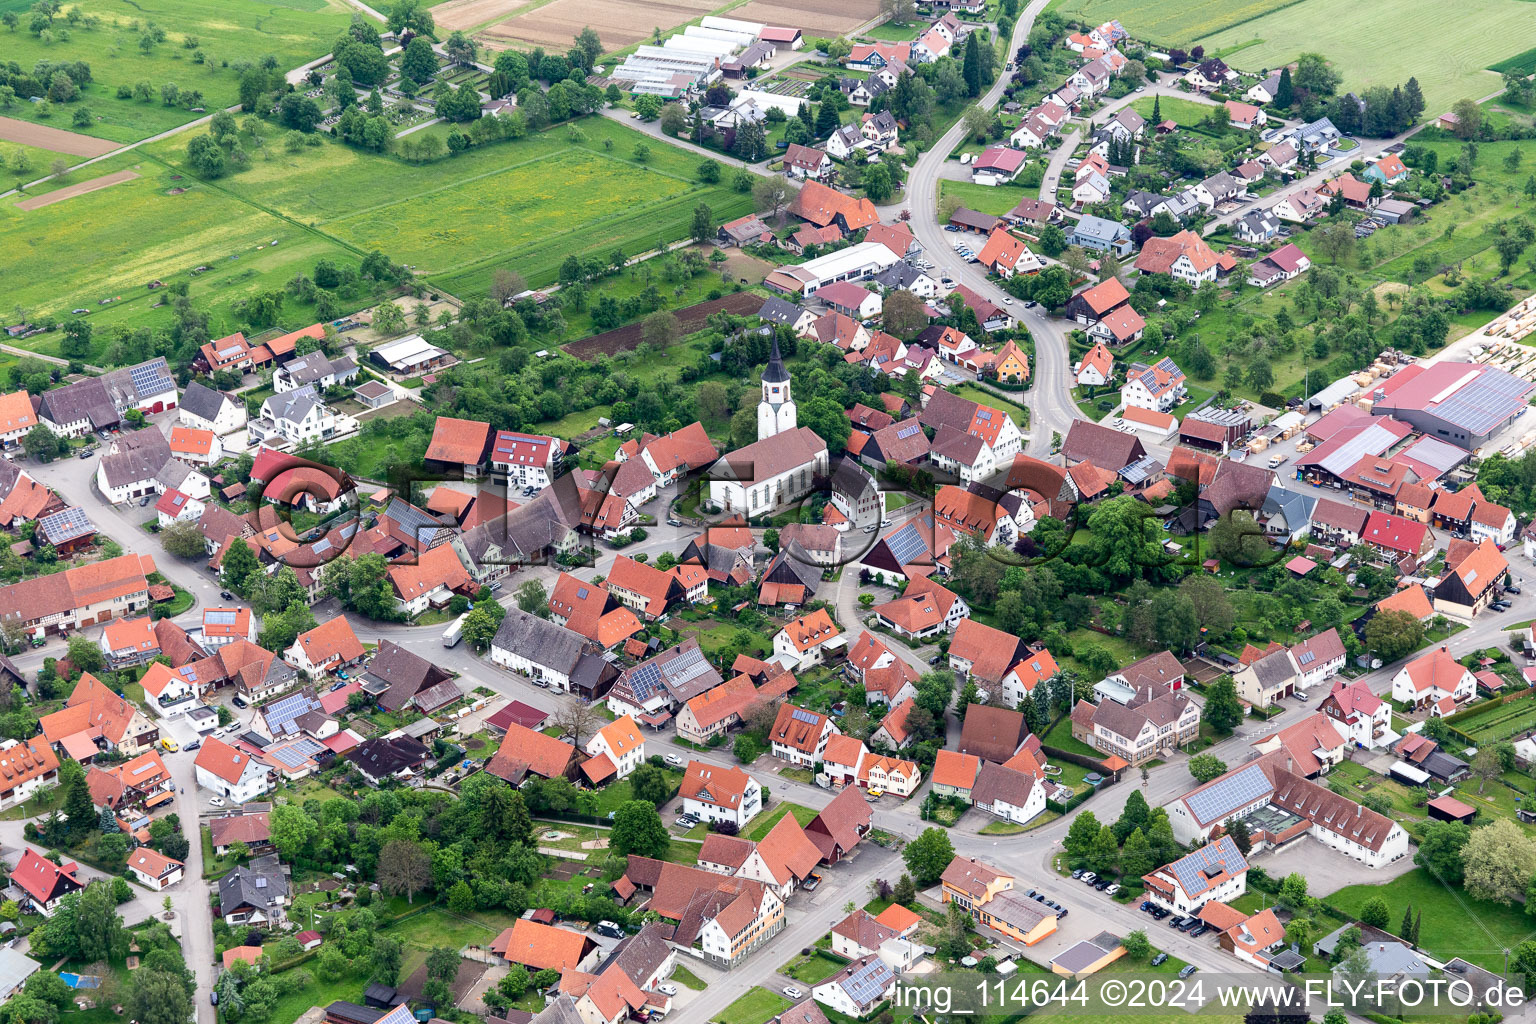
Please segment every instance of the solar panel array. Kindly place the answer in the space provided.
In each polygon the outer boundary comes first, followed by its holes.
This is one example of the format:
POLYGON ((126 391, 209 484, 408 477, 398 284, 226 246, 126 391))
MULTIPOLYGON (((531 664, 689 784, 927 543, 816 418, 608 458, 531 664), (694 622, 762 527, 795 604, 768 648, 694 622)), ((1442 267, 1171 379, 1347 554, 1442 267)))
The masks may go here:
POLYGON ((915 522, 908 524, 886 538, 886 544, 899 565, 906 565, 915 561, 918 557, 927 553, 928 547, 915 522))
POLYGON ((238 611, 231 609, 211 609, 204 612, 204 624, 221 625, 233 625, 237 621, 238 611))
POLYGON ((130 380, 138 396, 145 396, 161 394, 174 389, 175 385, 169 374, 166 363, 162 358, 129 368, 130 380))
POLYGON ((1252 764, 1188 796, 1185 801, 1199 822, 1206 823, 1217 821, 1226 815, 1262 798, 1272 791, 1272 786, 1259 765, 1252 764))
POLYGON ((1513 416, 1525 406, 1525 399, 1532 389, 1532 384, 1509 373, 1489 368, 1433 408, 1434 414, 1474 435, 1488 434, 1502 421, 1513 416))
POLYGON ((266 753, 287 768, 296 769, 311 759, 297 748, 298 744, 292 744, 270 750, 266 753))
POLYGON ((38 523, 38 527, 44 539, 54 545, 96 532, 85 511, 78 507, 70 507, 42 518, 38 523))
POLYGON ((1297 659, 1299 664, 1303 666, 1310 664, 1317 657, 1314 652, 1308 650, 1302 652, 1297 659))
POLYGON ((891 967, 878 957, 873 957, 867 964, 854 970, 842 984, 844 991, 860 1006, 869 1005, 879 1001, 895 979, 891 967))
POLYGON ((920 424, 912 424, 897 430, 896 435, 897 439, 905 439, 912 436, 923 429, 920 424))
POLYGON ((818 724, 820 720, 820 716, 814 713, 795 707, 792 711, 792 718, 805 724, 814 725, 818 724))
POLYGON ((1224 836, 1218 840, 1198 849, 1170 865, 1170 869, 1186 893, 1193 895, 1203 892, 1208 887, 1207 876, 1222 871, 1233 873, 1246 868, 1246 862, 1230 837, 1224 836))
POLYGON ((319 701, 312 695, 302 692, 281 698, 263 709, 263 715, 269 727, 276 733, 295 732, 292 723, 298 718, 312 710, 320 709, 319 701))

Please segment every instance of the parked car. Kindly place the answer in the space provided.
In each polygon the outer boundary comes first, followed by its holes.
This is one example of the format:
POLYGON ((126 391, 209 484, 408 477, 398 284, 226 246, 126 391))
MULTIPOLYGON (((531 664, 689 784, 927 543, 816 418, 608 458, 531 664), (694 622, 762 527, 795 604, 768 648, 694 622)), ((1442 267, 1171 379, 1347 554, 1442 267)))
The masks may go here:
POLYGON ((248 707, 248 702, 241 696, 238 694, 232 697, 232 702, 236 708, 241 708, 248 707))
POLYGON ((220 595, 221 599, 226 600, 233 600, 234 596, 229 590, 221 590, 220 595))
POLYGON ((1167 961, 1169 955, 1165 952, 1160 952, 1151 961, 1151 966, 1158 966, 1167 961))
POLYGON ((678 990, 677 986, 671 983, 662 983, 657 986, 658 990, 664 994, 669 996, 673 996, 677 995, 678 990))
POLYGON ((1104 890, 1107 895, 1114 896, 1122 887, 1117 883, 1112 883, 1104 890))
POLYGON ((806 891, 814 891, 822 882, 822 875, 813 871, 807 877, 800 887, 806 891))
POLYGON ((1108 889, 1113 883, 1108 879, 1100 878, 1094 885, 1098 891, 1107 891, 1108 889))
POLYGON ((1069 909, 1063 906, 1059 906, 1056 911, 1056 916, 1058 920, 1065 917, 1069 914, 1069 909))
POLYGON ((216 795, 209 799, 210 806, 217 808, 222 808, 225 804, 225 799, 221 796, 216 795))
POLYGON ((1517 586, 1507 586, 1505 589, 1505 593, 1519 595, 1522 593, 1521 589, 1517 586))
POLYGON ((1082 878, 1084 873, 1083 869, 1074 869, 1071 874, 1071 876, 1074 880, 1082 878))
POLYGON ((665 762, 670 765, 677 766, 683 766, 683 760, 678 755, 669 753, 665 755, 665 762))
POLYGON ((1149 900, 1143 900, 1138 908, 1144 912, 1151 912, 1155 909, 1155 905, 1149 900))
POLYGON ((1093 884, 1096 880, 1098 876, 1092 870, 1081 874, 1080 880, 1086 884, 1093 884))
POLYGON ((194 740, 194 741, 187 743, 183 749, 187 751, 191 751, 199 749, 201 746, 201 740, 194 740))
POLYGON ((1197 972, 1198 968, 1197 966, 1191 964, 1186 966, 1180 970, 1179 975, 1180 978, 1186 978, 1197 972))
POLYGON ((1171 921, 1168 922, 1170 928, 1180 928, 1187 919, 1182 915, 1174 917, 1171 921))
POLYGON ((788 986, 783 990, 785 996, 789 998, 798 1000, 804 997, 804 992, 798 988, 793 986, 788 986))

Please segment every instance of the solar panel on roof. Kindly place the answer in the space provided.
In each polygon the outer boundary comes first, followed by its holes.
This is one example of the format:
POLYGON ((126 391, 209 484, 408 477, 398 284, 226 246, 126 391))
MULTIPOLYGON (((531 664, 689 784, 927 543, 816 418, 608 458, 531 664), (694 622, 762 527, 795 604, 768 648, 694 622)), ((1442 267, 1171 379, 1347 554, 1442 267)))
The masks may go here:
POLYGON ((579 600, 584 600, 588 597, 589 591, 587 588, 583 587, 578 589, 577 595, 579 600))
POLYGON ((238 612, 228 609, 213 609, 205 612, 205 623, 217 625, 233 625, 237 620, 238 612))
POLYGON ((981 408, 976 411, 976 419, 983 421, 990 421, 992 414, 990 409, 981 408))
POLYGON ((927 552, 927 545, 918 531, 915 523, 909 523, 886 538, 886 544, 899 565, 909 564, 918 556, 927 552))
POLYGON ((792 718, 803 723, 814 725, 819 722, 819 716, 813 713, 797 708, 792 711, 792 718))
POLYGON ((1306 665, 1312 662, 1316 657, 1315 653, 1308 651, 1303 651, 1297 660, 1300 665, 1306 665))
POLYGON ((1436 415, 1476 435, 1488 433, 1501 421, 1512 416, 1524 406, 1524 398, 1533 386, 1528 382, 1506 372, 1489 368, 1468 382, 1435 406, 1433 410, 1436 415))
POLYGON ((922 429, 920 424, 912 424, 905 427, 899 428, 895 436, 899 439, 904 439, 912 436, 922 429))
POLYGON ((1203 823, 1213 822, 1261 798, 1271 791, 1270 784, 1259 765, 1249 765, 1230 776, 1188 796, 1186 802, 1198 820, 1203 823))

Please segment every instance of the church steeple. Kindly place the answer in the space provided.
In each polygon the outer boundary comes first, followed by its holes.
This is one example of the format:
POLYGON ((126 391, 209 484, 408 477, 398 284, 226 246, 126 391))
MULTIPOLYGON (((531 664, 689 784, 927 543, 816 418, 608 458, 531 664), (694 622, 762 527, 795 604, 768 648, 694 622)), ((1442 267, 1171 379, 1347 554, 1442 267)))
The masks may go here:
POLYGON ((795 429, 797 424, 796 409, 791 393, 791 378, 783 363, 778 341, 776 336, 772 343, 770 357, 761 377, 762 396, 758 408, 758 436, 760 440, 795 429))
POLYGON ((783 364, 778 339, 775 334, 772 344, 769 360, 762 376, 762 380, 765 384, 771 382, 788 382, 790 377, 783 364))

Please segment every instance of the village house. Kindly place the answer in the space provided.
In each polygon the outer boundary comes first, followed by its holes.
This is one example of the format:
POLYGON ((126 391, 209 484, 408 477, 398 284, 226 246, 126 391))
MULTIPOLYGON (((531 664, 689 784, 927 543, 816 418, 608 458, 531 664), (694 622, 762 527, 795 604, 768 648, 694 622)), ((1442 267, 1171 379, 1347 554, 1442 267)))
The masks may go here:
POLYGON ((731 822, 742 828, 762 809, 761 786, 756 780, 737 767, 723 768, 699 761, 689 760, 681 787, 684 812, 706 822, 731 822))

